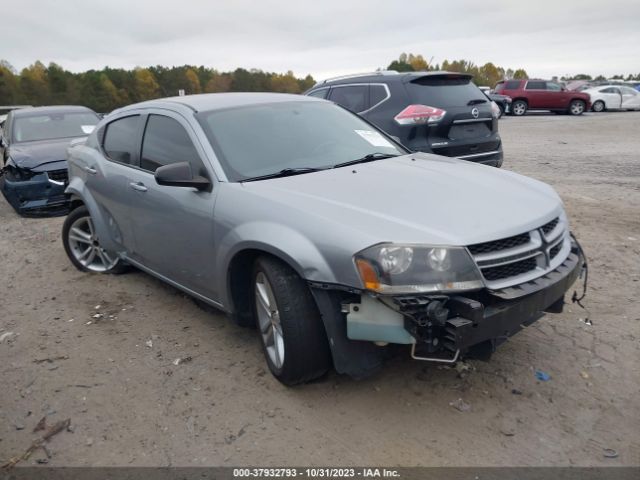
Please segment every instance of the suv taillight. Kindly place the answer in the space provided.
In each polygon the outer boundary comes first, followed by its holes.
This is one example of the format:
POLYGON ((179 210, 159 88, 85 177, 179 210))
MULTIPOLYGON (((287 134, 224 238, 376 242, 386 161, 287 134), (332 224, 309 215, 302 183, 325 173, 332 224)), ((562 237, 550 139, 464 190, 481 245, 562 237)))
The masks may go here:
POLYGON ((501 112, 500 107, 493 101, 491 101, 491 106, 493 118, 497 118, 496 119, 500 118, 501 112))
POLYGON ((440 108, 417 104, 414 104, 407 107, 395 116, 394 119, 399 125, 410 125, 429 124, 438 122, 446 115, 446 111, 440 108))

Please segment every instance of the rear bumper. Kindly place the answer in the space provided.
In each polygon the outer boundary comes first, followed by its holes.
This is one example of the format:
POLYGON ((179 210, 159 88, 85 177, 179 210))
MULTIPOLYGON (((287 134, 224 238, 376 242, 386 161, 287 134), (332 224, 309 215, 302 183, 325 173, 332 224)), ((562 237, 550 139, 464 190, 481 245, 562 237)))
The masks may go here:
POLYGON ((503 152, 501 146, 499 150, 474 154, 465 155, 457 157, 459 159, 472 161, 476 163, 480 163, 491 166, 498 167, 502 166, 503 160, 503 152))
POLYGON ((8 173, 0 178, 0 189, 7 200, 18 213, 22 215, 61 215, 67 213, 69 204, 69 196, 64 193, 66 187, 64 183, 50 181, 46 172, 36 174, 28 180, 20 180, 13 177, 8 173))

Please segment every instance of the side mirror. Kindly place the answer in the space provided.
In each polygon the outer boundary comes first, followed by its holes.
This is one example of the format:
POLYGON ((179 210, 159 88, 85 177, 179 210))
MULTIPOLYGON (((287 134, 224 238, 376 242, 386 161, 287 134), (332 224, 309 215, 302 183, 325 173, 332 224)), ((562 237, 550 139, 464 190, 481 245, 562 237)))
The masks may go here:
POLYGON ((180 162, 163 166, 156 169, 154 176, 157 183, 164 186, 187 187, 191 187, 200 190, 209 190, 211 186, 211 182, 207 178, 200 176, 194 176, 191 169, 191 165, 187 162, 180 162))

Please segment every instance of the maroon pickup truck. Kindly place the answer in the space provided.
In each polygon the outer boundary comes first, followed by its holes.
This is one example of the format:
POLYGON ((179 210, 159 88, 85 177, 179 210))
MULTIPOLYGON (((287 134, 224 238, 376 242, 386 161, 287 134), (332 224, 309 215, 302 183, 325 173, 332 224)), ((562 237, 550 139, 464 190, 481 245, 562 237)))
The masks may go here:
POLYGON ((511 110, 512 115, 522 116, 529 110, 549 110, 559 113, 568 113, 572 115, 580 115, 591 108, 590 95, 585 93, 568 90, 557 82, 542 80, 506 80, 498 82, 495 88, 495 92, 502 95, 507 95, 513 99, 511 110))

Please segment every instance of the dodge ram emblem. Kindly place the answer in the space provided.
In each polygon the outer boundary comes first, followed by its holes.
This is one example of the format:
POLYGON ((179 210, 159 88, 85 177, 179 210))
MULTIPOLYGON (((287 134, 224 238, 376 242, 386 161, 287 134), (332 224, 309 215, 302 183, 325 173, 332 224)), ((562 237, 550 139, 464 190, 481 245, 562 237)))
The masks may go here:
POLYGON ((479 112, 478 108, 473 108, 471 111, 471 113, 474 118, 478 118, 479 116, 479 112))

